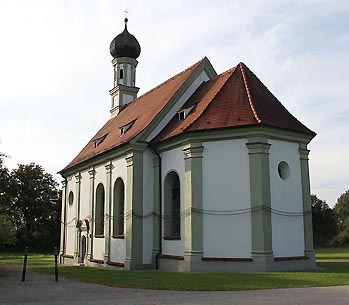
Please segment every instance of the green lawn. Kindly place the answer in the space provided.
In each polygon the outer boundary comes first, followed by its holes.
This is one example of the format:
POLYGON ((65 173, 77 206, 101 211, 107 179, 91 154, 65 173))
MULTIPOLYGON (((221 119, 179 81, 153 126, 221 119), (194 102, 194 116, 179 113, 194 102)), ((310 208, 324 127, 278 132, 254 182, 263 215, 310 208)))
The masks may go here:
POLYGON ((330 247, 324 248, 320 248, 315 250, 316 255, 316 259, 344 259, 349 260, 349 246, 345 246, 341 247, 334 247, 328 248, 330 247))
MULTIPOLYGON (((132 271, 120 271, 83 267, 59 267, 59 276, 61 276, 86 282, 111 286, 135 288, 177 290, 213 291, 226 290, 239 290, 260 289, 283 288, 308 287, 330 286, 343 285, 349 285, 349 263, 319 263, 320 270, 311 272, 287 272, 253 273, 179 273, 150 270, 132 271)), ((54 274, 54 268, 35 268, 32 270, 52 274, 54 274)))
MULTIPOLYGON (((258 273, 179 273, 150 270, 128 271, 119 271, 100 268, 74 267, 59 266, 59 276, 75 279, 81 281, 112 286, 136 288, 180 290, 212 291, 219 290, 237 290, 260 289, 305 287, 347 285, 349 285, 349 263, 345 262, 338 262, 324 263, 318 262, 319 270, 308 272, 280 272, 258 273)), ((32 270, 45 273, 54 274, 54 256, 45 254, 29 254, 28 259, 28 263, 32 270), (45 265, 52 265, 50 267, 39 267, 45 265)), ((324 248, 315 250, 317 259, 349 259, 349 247, 343 247, 341 248, 324 248)), ((8 264, 23 265, 23 253, 9 253, 0 252, 0 264, 8 264)))
MULTIPOLYGON (((27 265, 31 265, 35 266, 42 265, 54 265, 54 256, 49 254, 37 254, 29 253, 28 256, 27 261, 27 265)), ((24 254, 23 253, 15 252, 0 252, 0 264, 21 265, 23 265, 24 258, 24 254)))

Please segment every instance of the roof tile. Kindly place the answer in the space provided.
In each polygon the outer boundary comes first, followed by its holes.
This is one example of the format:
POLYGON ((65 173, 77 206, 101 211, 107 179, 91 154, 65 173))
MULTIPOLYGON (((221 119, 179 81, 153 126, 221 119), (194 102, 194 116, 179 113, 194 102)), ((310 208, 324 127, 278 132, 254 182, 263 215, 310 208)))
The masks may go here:
POLYGON ((315 133, 306 127, 287 111, 287 110, 277 99, 249 69, 245 64, 241 63, 234 68, 227 71, 208 81, 197 89, 197 90, 182 108, 197 104, 196 108, 189 114, 185 120, 180 121, 175 116, 159 135, 155 138, 154 142, 164 140, 185 132, 192 131, 226 128, 263 124, 308 134, 314 137, 315 133))
POLYGON ((110 119, 106 123, 71 162, 66 166, 64 170, 109 150, 120 145, 128 142, 131 140, 147 127, 150 123, 169 101, 173 96, 181 87, 184 83, 200 64, 203 60, 200 61, 154 88, 127 105, 118 115, 110 119), (125 134, 120 135, 120 128, 128 124, 134 120, 134 123, 130 129, 129 128, 125 134), (95 148, 93 144, 95 140, 104 136, 105 134, 106 136, 102 143, 95 148))

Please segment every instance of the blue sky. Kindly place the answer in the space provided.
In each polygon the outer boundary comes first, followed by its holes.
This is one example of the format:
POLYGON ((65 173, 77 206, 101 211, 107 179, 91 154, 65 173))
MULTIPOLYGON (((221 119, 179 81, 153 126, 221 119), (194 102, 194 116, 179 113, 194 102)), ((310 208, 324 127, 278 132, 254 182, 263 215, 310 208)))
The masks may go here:
POLYGON ((78 0, 72 1, 0 0, 0 35, 1 39, 0 60, 0 142, 0 150, 12 157, 6 161, 8 165, 33 162, 40 164, 49 172, 55 173, 66 166, 109 117, 110 97, 108 91, 112 88, 113 76, 109 46, 113 38, 123 30, 124 9, 129 11, 129 30, 140 42, 142 50, 137 69, 137 85, 143 93, 207 55, 218 73, 224 72, 242 61, 253 71, 293 115, 318 134, 309 147, 312 191, 333 206, 338 196, 349 188, 349 119, 349 103, 348 99, 349 83, 349 2, 312 0, 294 1, 217 1, 129 0, 125 1, 107 0, 98 1, 78 0))

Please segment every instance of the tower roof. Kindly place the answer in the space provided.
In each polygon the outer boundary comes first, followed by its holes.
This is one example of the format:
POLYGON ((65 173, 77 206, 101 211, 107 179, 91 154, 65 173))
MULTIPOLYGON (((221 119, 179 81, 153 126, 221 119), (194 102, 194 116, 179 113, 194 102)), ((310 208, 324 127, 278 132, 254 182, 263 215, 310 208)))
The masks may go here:
POLYGON ((139 57, 141 50, 140 44, 134 36, 128 32, 127 27, 128 18, 125 18, 125 28, 123 32, 115 37, 111 43, 110 48, 110 52, 113 57, 113 58, 126 57, 136 59, 139 57))

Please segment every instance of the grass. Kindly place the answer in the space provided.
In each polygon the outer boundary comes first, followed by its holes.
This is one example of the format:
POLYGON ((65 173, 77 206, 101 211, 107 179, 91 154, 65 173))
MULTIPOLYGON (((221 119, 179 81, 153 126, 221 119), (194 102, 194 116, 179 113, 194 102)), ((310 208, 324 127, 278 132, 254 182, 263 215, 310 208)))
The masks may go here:
MULTIPOLYGON (((65 277, 85 282, 121 287, 169 290, 217 291, 245 290, 256 289, 286 288, 349 285, 349 263, 318 263, 321 270, 310 272, 281 272, 259 273, 179 273, 149 270, 129 271, 121 271, 83 267, 59 267, 59 276, 65 277)), ((32 270, 54 275, 54 268, 35 268, 32 270)))
MULTIPOLYGON (((110 270, 100 268, 96 268, 64 266, 59 266, 59 276, 86 282, 112 286, 134 288, 177 290, 212 291, 246 290, 253 289, 287 288, 304 287, 311 287, 349 285, 349 263, 345 262, 318 262, 319 270, 308 272, 281 272, 259 273, 180 273, 149 270, 126 271, 110 270)), ((46 254, 29 254, 28 259, 28 265, 35 271, 54 275, 54 256, 46 254), (43 265, 51 265, 51 267, 42 268, 43 265)), ((342 247, 340 248, 322 248, 316 250, 316 259, 349 259, 349 247, 342 247)), ((23 253, 0 252, 0 264, 4 264, 23 265, 23 253)))
POLYGON ((343 259, 349 260, 349 246, 344 246, 342 247, 334 247, 320 248, 315 250, 316 255, 316 259, 320 260, 323 259, 334 259, 338 260, 343 259))
MULTIPOLYGON (((54 256, 49 254, 45 254, 29 253, 28 256, 27 261, 27 265, 31 266, 50 265, 54 266, 54 256)), ((24 258, 24 254, 19 252, 0 252, 0 264, 19 265, 23 265, 24 258)))

